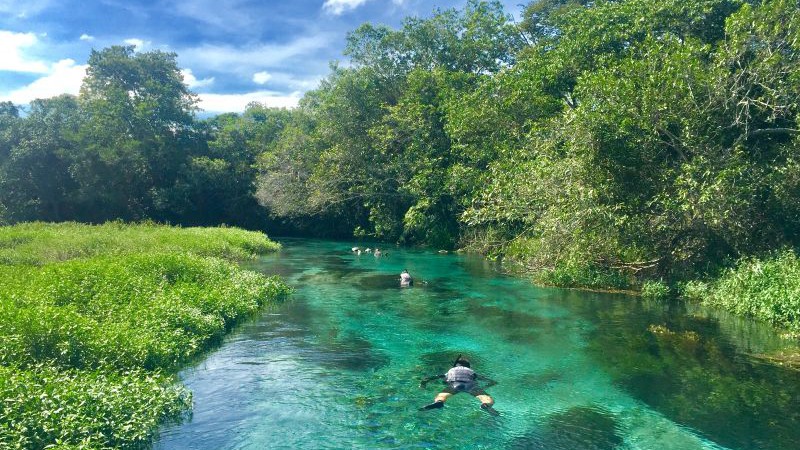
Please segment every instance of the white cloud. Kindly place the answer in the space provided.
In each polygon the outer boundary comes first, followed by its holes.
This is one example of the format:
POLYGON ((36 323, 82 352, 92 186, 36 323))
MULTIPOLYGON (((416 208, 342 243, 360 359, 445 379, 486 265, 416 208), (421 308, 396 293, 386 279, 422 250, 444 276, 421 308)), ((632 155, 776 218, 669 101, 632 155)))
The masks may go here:
POLYGON ((82 41, 92 41, 96 38, 95 37, 85 33, 81 35, 79 39, 82 41))
POLYGON ((253 13, 247 0, 225 0, 224 7, 220 7, 220 0, 186 0, 178 2, 169 2, 172 13, 182 16, 210 25, 212 29, 216 29, 240 33, 255 29, 260 30, 262 25, 261 17, 253 13))
POLYGON ((283 44, 263 44, 255 46, 245 47, 210 45, 176 50, 183 66, 202 67, 206 69, 230 73, 251 74, 255 71, 265 67, 276 67, 285 66, 289 59, 300 56, 307 56, 314 52, 327 48, 332 43, 332 37, 324 32, 317 35, 301 37, 291 42, 283 44))
POLYGON ((193 74, 191 69, 182 69, 181 73, 186 84, 190 89, 196 88, 200 88, 210 86, 215 81, 215 77, 206 78, 198 80, 193 74))
POLYGON ((255 73, 253 76, 252 80, 257 84, 262 85, 268 82, 272 77, 272 75, 265 71, 260 71, 262 72, 255 73))
POLYGON ((37 36, 33 33, 17 33, 9 31, 0 30, 0 70, 4 71, 38 73, 46 73, 50 70, 45 62, 34 59, 25 54, 25 49, 35 46, 38 42, 37 36))
POLYGON ((139 52, 150 46, 151 41, 145 41, 141 39, 135 38, 130 38, 123 41, 126 45, 131 45, 135 47, 134 51, 139 52))
POLYGON ((74 60, 70 59, 64 59, 52 65, 48 74, 34 81, 30 84, 21 88, 6 93, 0 91, 0 101, 10 101, 16 104, 27 104, 36 99, 54 97, 65 93, 69 94, 78 95, 82 81, 86 74, 87 65, 76 65, 74 60))
POLYGON ((346 11, 352 10, 364 4, 368 0, 325 0, 323 6, 323 10, 332 14, 336 15, 340 15, 346 11))
POLYGON ((243 94, 199 94, 200 101, 199 105, 204 111, 212 113, 237 112, 243 112, 248 104, 252 102, 257 102, 265 105, 269 107, 281 107, 292 108, 297 106, 302 94, 297 92, 287 95, 281 95, 277 93, 269 91, 257 91, 243 94))

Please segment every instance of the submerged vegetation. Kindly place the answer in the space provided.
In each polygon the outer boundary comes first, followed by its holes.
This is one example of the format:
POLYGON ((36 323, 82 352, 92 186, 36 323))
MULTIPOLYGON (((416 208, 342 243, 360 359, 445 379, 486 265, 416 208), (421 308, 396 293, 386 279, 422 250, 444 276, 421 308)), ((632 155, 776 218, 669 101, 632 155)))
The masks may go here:
POLYGON ((34 223, 0 228, 0 419, 0 448, 36 449, 57 446, 88 448, 141 447, 148 443, 162 421, 180 416, 190 405, 190 393, 175 383, 172 373, 213 345, 237 322, 252 315, 268 302, 280 299, 289 290, 280 280, 240 269, 232 260, 278 249, 264 234, 232 229, 185 229, 154 225, 127 225, 112 223, 100 226, 34 223))
MULTIPOLYGON (((195 118, 197 98, 183 83, 175 54, 116 46, 91 52, 81 94, 34 101, 23 116, 13 104, 0 105, 0 221, 14 223, 33 220, 93 222, 152 219, 186 225, 226 223, 274 232, 327 236, 363 236, 440 249, 467 248, 497 257, 543 284, 598 289, 637 290, 659 297, 673 295, 686 281, 715 277, 738 262, 767 257, 776 250, 800 248, 800 11, 795 0, 539 0, 530 2, 515 22, 498 2, 470 0, 462 10, 438 10, 428 18, 407 18, 399 29, 365 23, 347 36, 347 63, 338 66, 291 111, 251 104, 243 114, 225 114, 204 120, 195 118)), ((714 302, 739 312, 752 309, 734 298, 714 302)), ((796 318, 769 320, 767 304, 757 316, 785 326, 796 318)))

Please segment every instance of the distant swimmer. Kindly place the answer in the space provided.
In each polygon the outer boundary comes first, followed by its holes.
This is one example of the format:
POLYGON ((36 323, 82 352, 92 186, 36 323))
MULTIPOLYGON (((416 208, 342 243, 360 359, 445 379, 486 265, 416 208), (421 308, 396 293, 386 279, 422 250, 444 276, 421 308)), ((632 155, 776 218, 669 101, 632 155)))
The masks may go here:
POLYGON ((400 275, 400 286, 403 287, 408 287, 413 285, 413 279, 407 270, 403 270, 400 275))
POLYGON ((429 376, 423 379, 420 383, 420 388, 425 388, 427 383, 435 379, 443 379, 446 386, 436 397, 434 402, 423 407, 419 410, 426 410, 442 408, 446 400, 451 396, 461 392, 467 392, 480 400, 482 409, 493 415, 500 415, 493 407, 494 401, 484 389, 478 385, 478 380, 483 380, 487 381, 486 387, 490 387, 497 384, 494 380, 476 373, 470 367, 470 362, 459 354, 452 367, 445 374, 429 376))
POLYGON ((351 252, 355 253, 361 250, 360 249, 359 247, 352 247, 351 250, 351 252))
POLYGON ((374 256, 376 257, 380 257, 382 255, 382 251, 381 253, 380 249, 376 248, 374 251, 374 256))

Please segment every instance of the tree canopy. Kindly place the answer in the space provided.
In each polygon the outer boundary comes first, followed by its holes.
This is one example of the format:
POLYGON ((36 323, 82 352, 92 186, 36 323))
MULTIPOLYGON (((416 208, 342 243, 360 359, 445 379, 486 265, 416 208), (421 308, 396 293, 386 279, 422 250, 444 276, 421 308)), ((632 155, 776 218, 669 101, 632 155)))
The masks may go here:
POLYGON ((794 0, 538 0, 527 5, 519 23, 506 14, 499 2, 470 1, 461 9, 437 10, 428 18, 410 17, 397 29, 366 23, 347 35, 346 64, 333 64, 329 75, 291 111, 251 104, 245 112, 199 120, 196 116, 197 97, 184 84, 173 53, 135 52, 129 46, 93 51, 80 96, 37 100, 20 113, 16 105, 0 103, 0 221, 150 219, 191 224, 227 223, 321 236, 360 236, 439 248, 469 247, 516 262, 545 283, 624 287, 652 278, 681 279, 714 270, 737 258, 800 245, 800 163, 798 155, 800 79, 800 14, 794 0))

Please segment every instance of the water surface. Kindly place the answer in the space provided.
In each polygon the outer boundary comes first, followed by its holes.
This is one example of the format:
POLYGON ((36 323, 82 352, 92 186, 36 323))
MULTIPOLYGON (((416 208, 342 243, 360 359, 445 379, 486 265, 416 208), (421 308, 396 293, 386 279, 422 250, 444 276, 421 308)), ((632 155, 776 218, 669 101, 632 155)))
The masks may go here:
POLYGON ((264 257, 254 268, 268 274, 280 274, 297 290, 290 300, 242 326, 205 360, 180 374, 183 381, 194 393, 194 410, 190 419, 163 429, 156 449, 342 449, 346 448, 585 449, 795 449, 800 441, 800 373, 762 363, 755 355, 793 345, 758 324, 687 309, 682 304, 651 302, 628 296, 537 288, 523 280, 500 275, 481 258, 393 249, 378 258, 350 253, 350 244, 324 241, 287 240, 281 253, 264 257), (458 353, 470 358, 474 369, 500 382, 487 390, 496 399, 497 418, 480 411, 477 400, 465 393, 452 397, 443 410, 418 412, 417 408, 432 401, 441 385, 432 381, 425 390, 418 387, 420 377, 446 371, 458 353), (399 272, 407 268, 417 281, 412 288, 399 287, 399 272))

